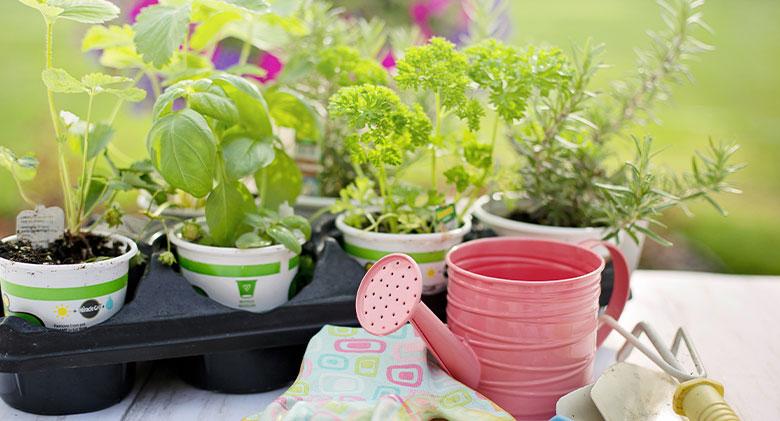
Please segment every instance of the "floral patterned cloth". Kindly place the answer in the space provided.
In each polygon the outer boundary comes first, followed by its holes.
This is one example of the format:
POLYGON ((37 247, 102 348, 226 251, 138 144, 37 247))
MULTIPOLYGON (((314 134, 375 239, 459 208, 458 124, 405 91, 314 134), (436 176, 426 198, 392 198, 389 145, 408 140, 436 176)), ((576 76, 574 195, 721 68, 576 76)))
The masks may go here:
POLYGON ((394 333, 384 337, 373 336, 362 329, 327 325, 312 338, 307 348, 298 378, 286 392, 260 413, 246 418, 245 421, 358 420, 424 420, 441 418, 451 420, 513 420, 512 416, 484 397, 453 379, 429 358, 425 345, 409 324, 394 333))

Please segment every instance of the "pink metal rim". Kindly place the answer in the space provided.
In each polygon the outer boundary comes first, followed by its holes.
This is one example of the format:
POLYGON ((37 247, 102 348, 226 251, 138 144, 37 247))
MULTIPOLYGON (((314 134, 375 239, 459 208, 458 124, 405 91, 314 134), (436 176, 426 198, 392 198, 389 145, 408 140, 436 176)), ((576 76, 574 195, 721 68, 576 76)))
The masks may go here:
POLYGON ((603 258, 597 253, 590 249, 580 246, 556 240, 546 240, 529 239, 517 237, 496 237, 473 240, 457 245, 450 250, 445 257, 445 261, 447 265, 448 269, 463 275, 471 277, 484 282, 491 282, 506 285, 516 285, 537 286, 541 283, 537 281, 515 280, 505 279, 478 274, 468 270, 458 267, 457 262, 453 262, 453 256, 462 250, 468 250, 469 248, 478 247, 493 243, 505 243, 506 247, 515 247, 508 243, 543 244, 555 243, 555 244, 571 250, 586 251, 599 259, 600 263, 599 267, 587 273, 574 277, 563 279, 549 280, 545 280, 544 284, 548 285, 569 283, 578 281, 590 277, 599 275, 603 270, 606 264, 603 258))

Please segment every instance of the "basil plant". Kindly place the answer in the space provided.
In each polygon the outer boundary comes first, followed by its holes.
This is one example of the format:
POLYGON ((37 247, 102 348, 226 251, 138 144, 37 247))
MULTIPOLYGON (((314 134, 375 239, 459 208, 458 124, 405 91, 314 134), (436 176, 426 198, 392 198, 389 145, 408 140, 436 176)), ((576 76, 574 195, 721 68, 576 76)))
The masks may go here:
POLYGON ((209 77, 182 80, 168 87, 157 100, 153 108, 154 122, 147 139, 147 145, 153 166, 170 187, 205 200, 206 230, 193 223, 185 224, 182 234, 185 239, 212 246, 247 248, 281 244, 294 253, 300 253, 302 241, 310 237, 310 226, 304 218, 293 215, 282 216, 276 211, 283 202, 292 202, 295 198, 287 187, 300 179, 300 173, 294 162, 285 152, 280 141, 274 134, 271 114, 265 100, 256 86, 245 79, 228 73, 215 73, 209 77), (242 180, 252 176, 258 188, 259 199, 257 203, 242 180))

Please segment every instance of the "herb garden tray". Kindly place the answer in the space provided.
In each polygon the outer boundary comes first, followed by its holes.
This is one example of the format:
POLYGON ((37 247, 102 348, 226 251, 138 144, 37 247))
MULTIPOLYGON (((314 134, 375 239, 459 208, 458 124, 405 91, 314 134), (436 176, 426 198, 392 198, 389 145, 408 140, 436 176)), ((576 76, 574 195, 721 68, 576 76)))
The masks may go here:
POLYGON ((131 389, 134 379, 134 362, 169 359, 184 379, 198 387, 230 393, 250 393, 278 388, 292 381, 297 373, 307 341, 325 324, 357 325, 354 307, 355 292, 364 272, 363 268, 345 254, 334 239, 322 237, 307 244, 308 252, 317 262, 311 282, 286 304, 267 313, 257 314, 231 309, 198 294, 177 271, 162 265, 153 257, 131 277, 127 301, 123 309, 108 321, 91 328, 75 332, 58 331, 30 325, 23 319, 12 317, 0 319, 0 396, 7 404, 20 410, 42 414, 66 414, 92 411, 107 407, 121 400, 131 389))

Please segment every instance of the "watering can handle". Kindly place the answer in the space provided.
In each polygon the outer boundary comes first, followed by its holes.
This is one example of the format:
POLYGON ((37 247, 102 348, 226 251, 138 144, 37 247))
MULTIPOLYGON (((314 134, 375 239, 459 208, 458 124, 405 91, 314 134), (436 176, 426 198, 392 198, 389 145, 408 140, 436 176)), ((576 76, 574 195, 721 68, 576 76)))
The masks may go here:
MULTIPOLYGON (((629 296, 630 274, 625 256, 614 244, 606 241, 592 240, 588 240, 579 244, 587 248, 594 248, 600 246, 607 248, 612 259, 614 275, 613 284, 613 290, 604 314, 611 316, 614 320, 619 320, 629 296)), ((597 348, 601 345, 613 328, 605 323, 601 323, 597 333, 597 348)))

